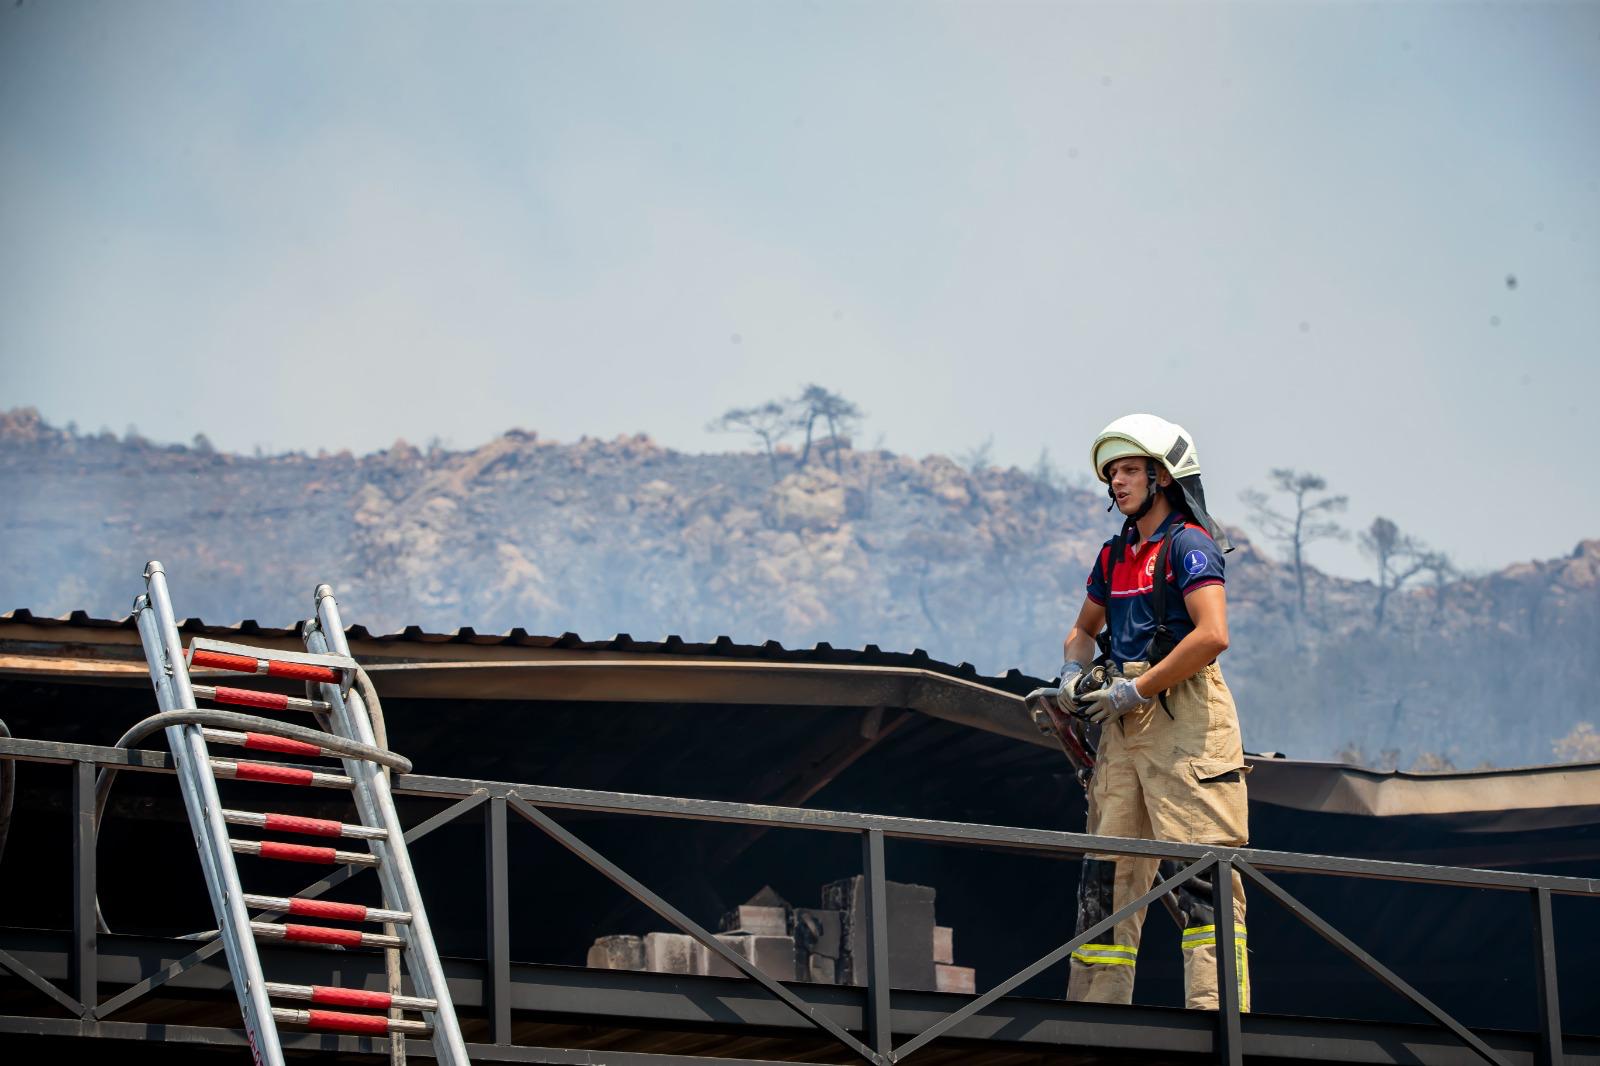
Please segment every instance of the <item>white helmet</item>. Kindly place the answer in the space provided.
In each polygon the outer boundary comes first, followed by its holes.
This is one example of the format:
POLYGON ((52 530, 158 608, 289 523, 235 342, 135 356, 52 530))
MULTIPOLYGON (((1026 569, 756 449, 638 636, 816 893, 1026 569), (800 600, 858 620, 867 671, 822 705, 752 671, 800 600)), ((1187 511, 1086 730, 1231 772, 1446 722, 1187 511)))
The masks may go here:
MULTIPOLYGON (((1199 477, 1201 469, 1193 439, 1183 427, 1151 414, 1132 414, 1117 419, 1105 427, 1095 439, 1091 449, 1091 461, 1097 477, 1109 486, 1106 468, 1114 460, 1126 457, 1144 457, 1160 464, 1172 477, 1192 520, 1204 527, 1224 552, 1232 551, 1232 547, 1225 533, 1206 511, 1204 493, 1199 477)), ((1151 497, 1147 498, 1146 507, 1152 502, 1155 489, 1152 472, 1151 497)))
POLYGON ((1201 474, 1201 470, 1192 437, 1181 426, 1151 414, 1133 414, 1119 418, 1106 426, 1096 438, 1092 446, 1091 459, 1096 475, 1103 482, 1107 482, 1106 466, 1116 459, 1130 456, 1151 458, 1163 465, 1174 479, 1201 474))

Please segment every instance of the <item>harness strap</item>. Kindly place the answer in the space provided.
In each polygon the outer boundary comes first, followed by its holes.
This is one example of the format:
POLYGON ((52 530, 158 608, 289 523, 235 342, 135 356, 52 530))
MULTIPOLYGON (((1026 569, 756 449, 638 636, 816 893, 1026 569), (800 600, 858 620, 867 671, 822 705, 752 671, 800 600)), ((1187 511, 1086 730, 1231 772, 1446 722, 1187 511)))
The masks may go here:
MULTIPOLYGON (((1113 587, 1113 575, 1117 562, 1125 551, 1125 540, 1129 523, 1125 522, 1124 526, 1111 541, 1107 555, 1104 578, 1108 592, 1113 587)), ((1112 636, 1109 624, 1109 611, 1108 624, 1096 637, 1096 642, 1101 652, 1100 661, 1109 673, 1114 664, 1112 657, 1112 636)))
MULTIPOLYGON (((1177 522, 1167 530, 1155 561, 1153 580, 1152 616, 1156 624, 1155 637, 1171 635, 1166 625, 1166 606, 1168 586, 1167 571, 1171 544, 1178 529, 1183 528, 1183 522, 1177 522)), ((1152 665, 1159 660, 1150 658, 1152 665)), ((1156 642, 1153 636, 1152 645, 1156 642)))
MULTIPOLYGON (((1177 530, 1170 525, 1156 556, 1152 581, 1152 616, 1155 623, 1155 630, 1147 646, 1146 660, 1152 667, 1167 656, 1176 642, 1171 639, 1171 632, 1166 623, 1166 606, 1168 581, 1167 568, 1171 545, 1177 530)), ((1167 700, 1167 690, 1158 693, 1159 702, 1170 719, 1175 718, 1167 700)), ((1176 528, 1183 528, 1180 520, 1176 528)))

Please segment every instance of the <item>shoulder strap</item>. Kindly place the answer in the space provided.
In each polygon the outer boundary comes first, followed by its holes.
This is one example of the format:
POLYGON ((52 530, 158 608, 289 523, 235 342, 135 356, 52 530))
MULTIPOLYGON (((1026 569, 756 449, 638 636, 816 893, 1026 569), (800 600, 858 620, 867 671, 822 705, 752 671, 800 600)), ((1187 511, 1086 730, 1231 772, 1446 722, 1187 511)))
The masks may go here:
MULTIPOLYGON (((1155 630, 1150 646, 1152 650, 1150 656, 1152 663, 1165 656, 1172 648, 1163 646, 1165 641, 1171 639, 1166 622, 1166 606, 1168 585, 1167 568, 1171 546, 1177 532, 1184 526, 1180 523, 1176 528, 1169 528, 1157 553, 1152 582, 1152 614, 1155 630), (1165 648, 1156 654, 1153 650, 1159 647, 1165 648)), ((1159 693, 1160 704, 1169 717, 1174 717, 1167 700, 1167 691, 1159 693)))
POLYGON ((1177 533, 1184 527, 1181 523, 1174 528, 1169 528, 1158 551, 1154 566, 1153 583, 1152 617, 1157 627, 1165 626, 1168 582, 1167 573, 1171 545, 1177 533))
POLYGON ((1109 591, 1112 586, 1112 577, 1116 564, 1125 551, 1125 528, 1109 541, 1104 576, 1109 591))
MULTIPOLYGON (((1112 578, 1116 563, 1124 551, 1126 526, 1109 542, 1106 552, 1104 574, 1108 596, 1113 586, 1112 578)), ((1108 613, 1107 624, 1095 638, 1100 653, 1100 661, 1107 663, 1111 662, 1111 633, 1108 613)))

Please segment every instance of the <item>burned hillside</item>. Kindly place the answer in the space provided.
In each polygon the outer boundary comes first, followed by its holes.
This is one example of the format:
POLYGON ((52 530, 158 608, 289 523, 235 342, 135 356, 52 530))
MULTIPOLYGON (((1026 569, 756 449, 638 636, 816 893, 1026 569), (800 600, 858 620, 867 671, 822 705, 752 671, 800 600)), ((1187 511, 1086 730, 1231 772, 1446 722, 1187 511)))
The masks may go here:
MULTIPOLYGON (((0 483, 6 502, 0 599, 42 613, 124 614, 144 560, 158 556, 185 579, 186 608, 210 621, 282 624, 306 614, 305 591, 324 579, 337 584, 349 618, 375 632, 417 627, 699 639, 916 649, 991 671, 1054 672, 1061 634, 1082 599, 1083 573, 1108 528, 1101 494, 1027 473, 841 446, 800 466, 797 454, 683 454, 640 436, 561 443, 513 430, 472 451, 420 450, 403 442, 371 455, 290 453, 258 456, 55 428, 30 409, 0 414, 0 483)), ((1392 764, 1512 765, 1550 760, 1554 742, 1600 716, 1585 700, 1594 683, 1600 608, 1600 540, 1581 543, 1571 556, 1395 593, 1377 625, 1374 586, 1307 572, 1307 608, 1301 612, 1293 572, 1239 533, 1228 566, 1233 645, 1225 660, 1251 748, 1392 764)))

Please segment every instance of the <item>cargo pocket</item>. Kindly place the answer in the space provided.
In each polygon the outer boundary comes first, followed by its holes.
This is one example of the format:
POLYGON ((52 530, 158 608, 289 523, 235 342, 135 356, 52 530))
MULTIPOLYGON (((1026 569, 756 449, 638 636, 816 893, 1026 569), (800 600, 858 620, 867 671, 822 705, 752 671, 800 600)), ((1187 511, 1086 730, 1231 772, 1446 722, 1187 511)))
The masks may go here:
POLYGON ((1190 761, 1190 770, 1199 784, 1243 782, 1244 776, 1252 769, 1241 759, 1210 759, 1196 758, 1190 761))
POLYGON ((1189 778, 1192 795, 1184 819, 1190 824, 1192 842, 1241 846, 1249 840, 1247 795, 1244 778, 1250 769, 1241 758, 1217 759, 1194 758, 1189 761, 1189 778))

